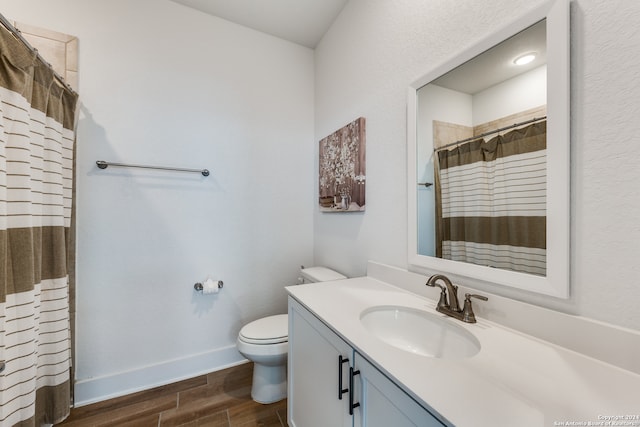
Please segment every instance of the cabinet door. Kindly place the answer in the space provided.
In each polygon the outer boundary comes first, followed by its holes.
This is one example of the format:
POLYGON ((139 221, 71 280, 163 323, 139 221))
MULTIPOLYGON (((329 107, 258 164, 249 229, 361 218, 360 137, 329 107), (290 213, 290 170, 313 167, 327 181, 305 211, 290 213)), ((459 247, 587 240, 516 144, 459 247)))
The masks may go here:
POLYGON ((355 352, 355 372, 359 372, 355 377, 355 396, 360 398, 355 402, 360 404, 354 411, 354 426, 361 427, 412 427, 416 426, 425 427, 440 427, 444 425, 427 410, 420 405, 359 354, 355 352))
POLYGON ((293 299, 289 297, 289 344, 288 367, 288 422, 290 427, 352 427, 352 418, 348 412, 348 392, 339 394, 339 386, 341 381, 343 390, 348 387, 349 371, 353 358, 353 351, 350 346, 293 299), (339 357, 348 360, 344 363, 339 363, 339 357))

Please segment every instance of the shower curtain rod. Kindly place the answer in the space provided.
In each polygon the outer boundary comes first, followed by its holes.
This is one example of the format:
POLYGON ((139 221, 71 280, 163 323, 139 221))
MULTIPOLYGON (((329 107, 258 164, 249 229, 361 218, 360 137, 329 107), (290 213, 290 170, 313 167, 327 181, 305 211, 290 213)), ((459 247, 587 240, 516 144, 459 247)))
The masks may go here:
POLYGON ((34 52, 38 60, 39 60, 49 68, 52 72, 57 81, 73 94, 77 95, 76 91, 65 81, 63 77, 58 74, 53 68, 50 63, 45 60, 39 53, 37 49, 32 46, 22 35, 19 29, 12 25, 4 16, 5 15, 0 14, 0 21, 5 28, 17 39, 23 43, 27 48, 34 52))
POLYGON ((438 148, 434 148, 433 152, 436 152, 458 144, 475 140, 489 135, 507 130, 528 124, 547 119, 546 115, 541 117, 535 118, 517 123, 504 127, 494 130, 486 132, 476 136, 471 137, 451 143, 450 143, 438 148))

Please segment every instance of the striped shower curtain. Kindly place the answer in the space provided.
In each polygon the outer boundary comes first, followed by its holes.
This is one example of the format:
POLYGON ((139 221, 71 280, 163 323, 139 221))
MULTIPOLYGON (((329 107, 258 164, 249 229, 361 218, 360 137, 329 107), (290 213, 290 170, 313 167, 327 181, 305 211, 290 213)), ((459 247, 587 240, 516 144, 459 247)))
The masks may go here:
POLYGON ((64 89, 55 78, 50 69, 39 60, 34 53, 2 26, 0 30, 0 369, 0 426, 37 426, 60 421, 69 414, 71 379, 71 351, 69 271, 73 268, 73 257, 69 256, 72 201, 73 164, 76 94, 64 89))
POLYGON ((487 140, 475 140, 461 145, 452 150, 440 150, 436 157, 436 257, 544 276, 546 272, 546 120, 487 140))

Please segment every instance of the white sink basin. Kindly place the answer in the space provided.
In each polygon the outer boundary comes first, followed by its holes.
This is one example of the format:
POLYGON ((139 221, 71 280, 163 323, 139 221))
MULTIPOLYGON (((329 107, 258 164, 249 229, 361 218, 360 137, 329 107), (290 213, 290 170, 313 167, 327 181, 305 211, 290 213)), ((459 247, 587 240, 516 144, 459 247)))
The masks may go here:
POLYGON ((369 332, 385 343, 405 351, 429 357, 437 358, 456 359, 472 357, 479 352, 481 346, 476 337, 464 328, 455 324, 458 320, 453 320, 420 310, 399 306, 376 306, 363 311, 360 316, 361 323, 369 332))

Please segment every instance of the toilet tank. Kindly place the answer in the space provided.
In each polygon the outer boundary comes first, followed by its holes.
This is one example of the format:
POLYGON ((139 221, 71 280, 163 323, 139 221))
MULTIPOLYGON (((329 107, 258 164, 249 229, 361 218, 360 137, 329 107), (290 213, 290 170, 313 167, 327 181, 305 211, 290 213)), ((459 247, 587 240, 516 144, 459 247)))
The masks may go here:
POLYGON ((301 276, 298 282, 301 284, 305 283, 309 283, 330 281, 337 280, 346 279, 347 277, 335 271, 325 267, 317 266, 318 267, 301 268, 300 273, 301 276))

